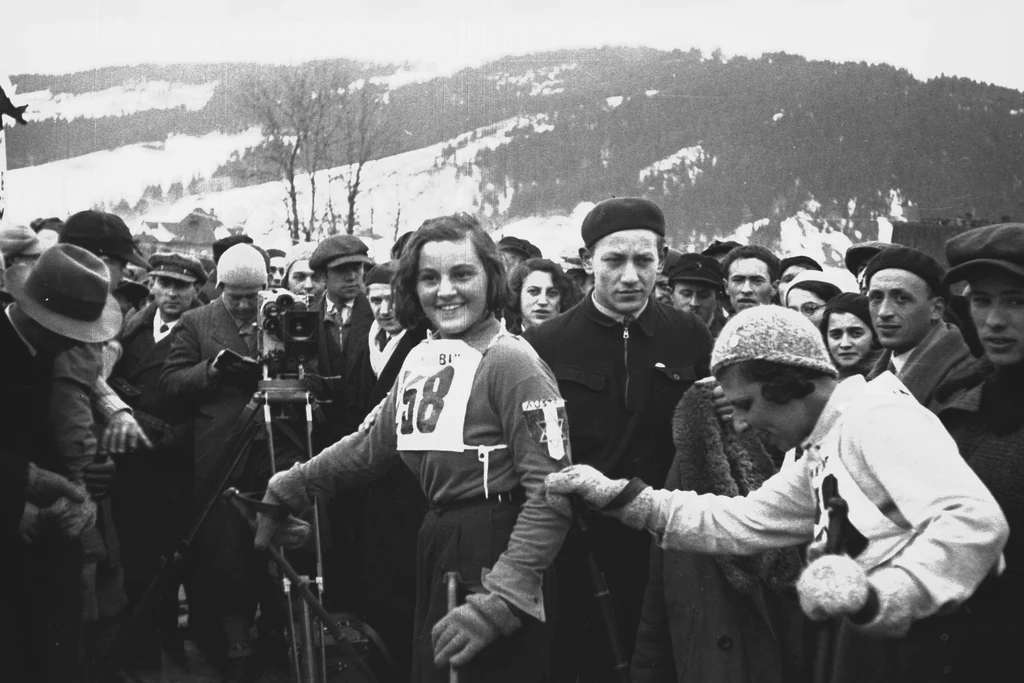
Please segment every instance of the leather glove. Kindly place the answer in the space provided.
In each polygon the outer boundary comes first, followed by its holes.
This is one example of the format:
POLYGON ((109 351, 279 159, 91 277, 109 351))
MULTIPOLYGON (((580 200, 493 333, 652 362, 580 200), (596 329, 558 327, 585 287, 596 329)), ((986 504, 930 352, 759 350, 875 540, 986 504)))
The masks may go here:
POLYGON ((54 527, 61 536, 68 539, 78 539, 84 531, 94 526, 96 522, 97 512, 96 504, 88 497, 83 503, 75 503, 66 498, 61 498, 52 505, 41 510, 40 514, 44 524, 54 527))
POLYGON ((66 497, 75 502, 81 503, 85 500, 86 492, 83 487, 54 472, 39 467, 33 463, 29 463, 26 490, 26 499, 36 504, 44 506, 52 504, 57 498, 66 497))
POLYGON ((86 489, 94 498, 99 499, 105 496, 108 492, 114 478, 116 467, 113 460, 108 459, 103 462, 98 463, 96 462, 90 463, 83 468, 83 476, 86 489))
POLYGON ((288 513, 304 511, 309 505, 301 469, 297 465, 289 469, 275 474, 270 480, 262 502, 281 507, 280 514, 271 514, 260 512, 257 516, 257 527, 254 544, 257 549, 265 549, 271 544, 285 545, 301 538, 300 543, 304 542, 309 532, 308 524, 288 513))
POLYGON ((472 660, 477 654, 501 635, 512 635, 522 624, 504 600, 495 594, 471 594, 466 598, 466 603, 454 609, 437 622, 432 629, 432 639, 434 650, 434 664, 440 668, 450 663, 454 667, 463 666, 472 660))
POLYGON ((17 527, 17 534, 25 544, 31 544, 38 536, 42 522, 39 507, 27 501, 24 505, 23 512, 17 527))
POLYGON ((588 465, 573 465, 559 472, 547 475, 545 486, 545 493, 548 505, 566 516, 573 516, 569 496, 576 494, 592 507, 632 528, 641 529, 646 528, 648 519, 654 508, 654 498, 651 487, 646 487, 631 501, 613 510, 605 510, 609 503, 625 489, 630 482, 626 480, 612 480, 588 465))

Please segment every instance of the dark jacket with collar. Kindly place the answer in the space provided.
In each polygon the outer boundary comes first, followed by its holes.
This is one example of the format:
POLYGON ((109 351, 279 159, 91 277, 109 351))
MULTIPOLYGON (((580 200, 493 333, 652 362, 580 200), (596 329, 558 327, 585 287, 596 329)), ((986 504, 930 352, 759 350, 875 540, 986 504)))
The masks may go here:
MULTIPOLYGON (((661 487, 675 455, 672 433, 672 417, 675 406, 694 381, 708 375, 712 343, 708 328, 696 316, 660 304, 652 298, 640 316, 627 327, 601 314, 588 295, 579 305, 523 334, 553 371, 566 404, 573 463, 588 463, 613 478, 639 477, 652 486, 661 487)), ((626 656, 631 656, 648 574, 650 536, 598 515, 590 515, 590 535, 585 541, 575 528, 571 530, 555 563, 559 584, 555 649, 561 654, 552 661, 555 680, 584 680, 594 683, 617 680, 600 620, 588 618, 595 608, 591 584, 579 578, 587 576, 587 555, 592 553, 605 575, 626 656)))
POLYGON ((544 324, 530 329, 523 336, 553 370, 566 403, 573 463, 590 464, 612 478, 639 476, 649 485, 660 487, 674 457, 671 422, 675 406, 693 382, 708 375, 712 343, 708 328, 695 316, 661 304, 651 297, 644 312, 627 328, 598 311, 590 295, 580 304, 544 324))
POLYGON ((322 448, 355 431, 371 408, 370 397, 375 381, 369 362, 369 331, 374 319, 366 294, 361 293, 354 299, 344 349, 341 345, 338 326, 325 317, 327 296, 326 292, 314 306, 318 313, 318 374, 329 379, 323 380, 318 396, 324 402, 323 407, 326 420, 318 429, 318 445, 322 448))

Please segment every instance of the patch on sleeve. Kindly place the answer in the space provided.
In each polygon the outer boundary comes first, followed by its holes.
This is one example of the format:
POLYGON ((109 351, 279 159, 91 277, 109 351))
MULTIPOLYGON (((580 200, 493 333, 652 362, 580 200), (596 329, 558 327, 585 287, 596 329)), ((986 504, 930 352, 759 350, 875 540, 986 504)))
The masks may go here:
POLYGON ((545 399, 547 400, 527 401, 522 404, 524 417, 531 435, 542 447, 546 448, 547 454, 555 460, 559 460, 566 456, 569 449, 568 430, 565 408, 565 403, 563 399, 545 399))

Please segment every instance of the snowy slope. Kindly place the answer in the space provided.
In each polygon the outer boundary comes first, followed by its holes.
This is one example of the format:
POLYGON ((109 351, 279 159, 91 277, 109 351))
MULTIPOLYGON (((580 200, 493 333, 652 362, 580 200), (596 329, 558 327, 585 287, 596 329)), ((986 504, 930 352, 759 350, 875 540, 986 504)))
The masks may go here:
POLYGON ((128 84, 103 90, 75 95, 64 93, 54 94, 48 90, 19 93, 16 98, 19 104, 28 105, 26 120, 33 121, 56 119, 98 118, 106 116, 120 116, 150 110, 164 110, 184 106, 189 112, 202 110, 213 95, 219 82, 215 81, 197 85, 156 81, 147 81, 128 84))

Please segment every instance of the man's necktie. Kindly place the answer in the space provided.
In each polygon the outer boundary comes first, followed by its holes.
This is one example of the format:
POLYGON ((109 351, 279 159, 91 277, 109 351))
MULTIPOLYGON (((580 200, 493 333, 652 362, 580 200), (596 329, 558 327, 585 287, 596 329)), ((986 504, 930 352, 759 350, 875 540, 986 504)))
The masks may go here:
POLYGON ((375 339, 379 349, 383 351, 387 343, 388 339, 388 335, 385 329, 380 329, 377 334, 375 339))
POLYGON ((170 329, 168 324, 164 323, 160 325, 159 332, 161 334, 165 334, 170 331, 168 330, 170 329))

